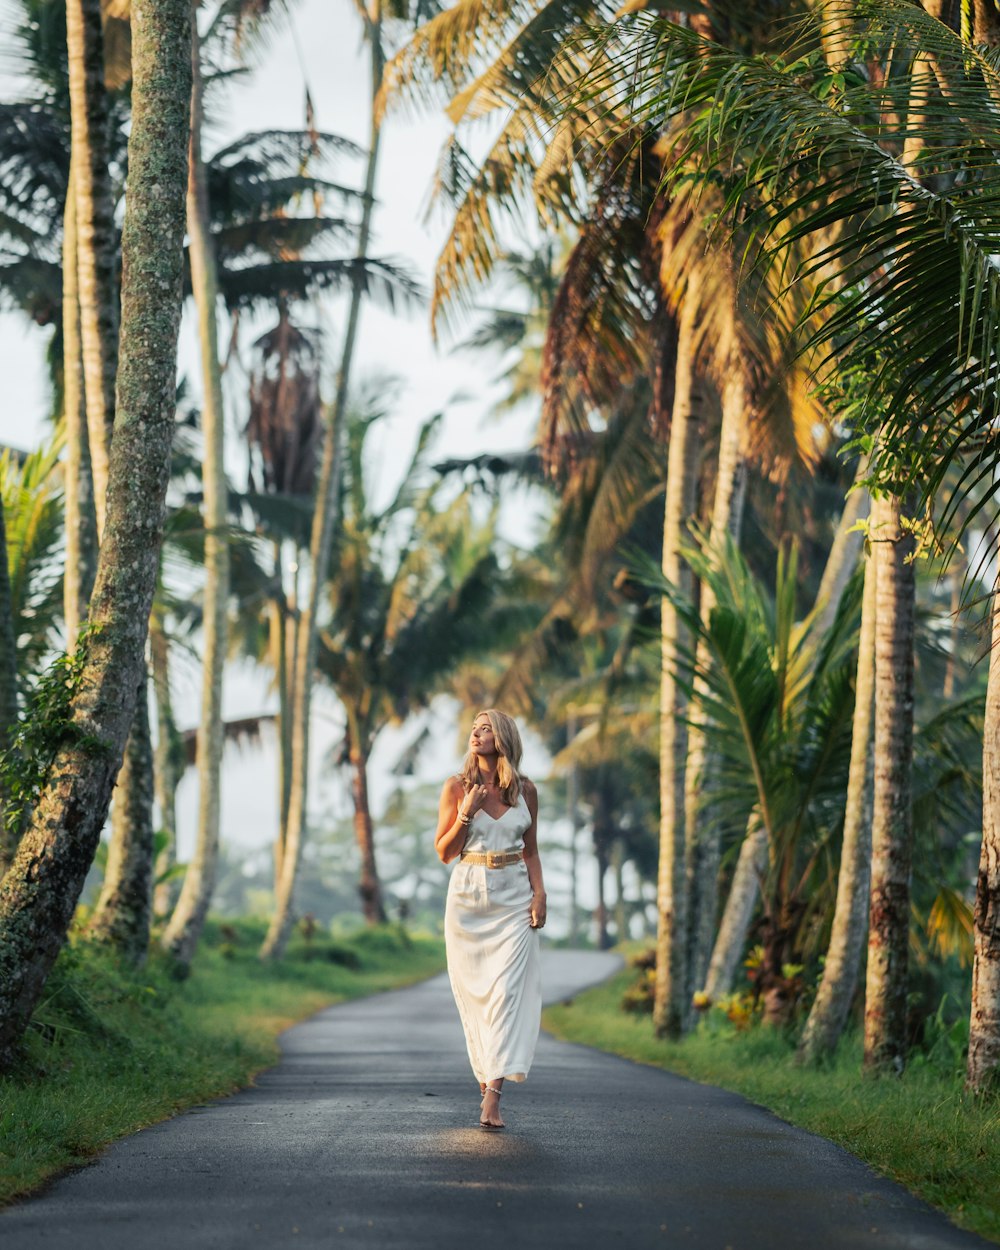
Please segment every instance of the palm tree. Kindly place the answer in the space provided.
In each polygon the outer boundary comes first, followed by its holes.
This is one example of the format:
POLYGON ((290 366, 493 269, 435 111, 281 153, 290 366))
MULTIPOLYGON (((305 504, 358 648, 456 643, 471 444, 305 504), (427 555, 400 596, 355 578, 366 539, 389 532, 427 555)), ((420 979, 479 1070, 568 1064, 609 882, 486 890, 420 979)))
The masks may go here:
POLYGON ((875 554, 875 711, 873 757, 875 761, 869 927, 865 1012, 865 1067, 874 1070, 902 1070, 907 1048, 906 1015, 912 849, 912 810, 911 777, 913 747, 914 535, 906 530, 898 495, 875 498, 872 516, 872 541, 875 554))
POLYGON ((719 766, 712 816, 720 822, 720 836, 740 837, 750 821, 763 829, 768 853, 763 888, 763 959, 759 983, 768 1022, 784 1024, 793 1005, 796 975, 787 968, 802 961, 804 922, 824 896, 827 850, 839 831, 841 797, 847 778, 853 699, 849 669, 858 596, 848 594, 826 636, 815 635, 816 610, 796 624, 796 549, 779 558, 773 604, 749 571, 731 537, 722 548, 688 552, 688 559, 713 594, 714 606, 707 622, 692 602, 665 584, 695 641, 711 659, 704 667, 694 663, 691 687, 719 766))
POLYGON ((351 296, 333 400, 318 478, 310 546, 311 577, 296 641, 294 678, 289 701, 290 719, 287 798, 278 875, 276 920, 266 937, 262 956, 275 959, 283 952, 301 843, 304 838, 308 789, 309 722, 311 689, 317 658, 319 605, 322 588, 322 572, 329 564, 334 536, 335 508, 339 490, 344 425, 352 365, 363 297, 366 292, 365 263, 371 236, 382 122, 375 103, 381 91, 385 63, 384 26, 387 20, 413 18, 418 21, 437 10, 435 0, 355 0, 371 55, 371 92, 370 139, 355 260, 350 281, 351 296), (284 872, 285 843, 291 855, 291 868, 284 872))
MULTIPOLYGON (((644 81, 629 80, 630 97, 639 101, 637 122, 683 115, 695 119, 686 129, 677 172, 725 155, 726 167, 737 171, 729 189, 732 206, 753 206, 771 256, 784 256, 789 238, 805 244, 809 268, 823 268, 828 286, 813 310, 825 313, 817 338, 838 343, 838 366, 867 370, 875 417, 891 412, 875 448, 874 477, 913 483, 930 499, 947 485, 946 471, 970 450, 975 452, 951 494, 957 502, 995 470, 996 452, 990 416, 994 383, 997 305, 993 291, 996 222, 978 210, 997 176, 991 97, 997 78, 993 53, 971 50, 958 35, 917 8, 889 3, 866 15, 861 34, 892 50, 895 64, 915 64, 914 72, 863 81, 832 97, 822 96, 816 76, 728 54, 656 19, 641 18, 619 32, 644 81), (918 173, 933 170, 933 180, 913 175, 913 143, 901 159, 893 139, 900 116, 922 143, 918 173), (852 242, 829 241, 828 229, 850 221, 852 242), (731 165, 727 144, 739 147, 739 161, 731 165), (712 128, 708 147, 698 125, 712 128), (717 105, 699 114, 697 105, 712 101, 717 105)), ((989 1024, 1000 1016, 976 994, 969 1075, 970 1088, 985 1088, 1000 1047, 991 1048, 989 1024)), ((984 970, 995 955, 986 931, 977 938, 984 975, 977 987, 994 984, 984 970)), ((979 916, 989 916, 994 883, 987 871, 980 878, 979 916)), ((991 862, 994 826, 988 800, 984 814, 984 863, 991 862)), ((987 720, 984 774, 988 776, 993 727, 987 720)), ((892 1064, 894 1045, 884 1049, 892 1064)))
POLYGON ((867 923, 867 903, 870 889, 871 825, 867 807, 870 748, 875 680, 876 565, 873 557, 866 560, 856 674, 854 719, 835 914, 821 981, 796 1053, 799 1060, 807 1063, 832 1052, 843 1030, 855 989, 867 923))
POLYGON ((533 611, 518 594, 518 566, 503 570, 494 519, 477 524, 465 495, 441 503, 435 497, 435 483, 427 476, 427 457, 438 422, 433 418, 422 427, 414 455, 390 503, 379 511, 374 508, 364 455, 367 436, 388 415, 371 394, 350 426, 341 501, 342 528, 337 564, 329 576, 330 625, 322 630, 318 669, 339 696, 347 719, 343 757, 351 768, 356 837, 361 861, 360 891, 364 916, 371 924, 385 919, 367 788, 367 766, 374 740, 382 728, 424 706, 465 660, 504 647, 533 611))
POLYGON ((129 187, 123 233, 122 330, 119 359, 117 408, 124 415, 113 447, 104 538, 91 608, 92 633, 78 658, 79 681, 69 693, 69 708, 76 731, 56 743, 35 810, 12 864, 0 884, 0 1066, 8 1067, 62 943, 97 844, 132 719, 143 665, 146 626, 155 583, 173 424, 173 395, 180 310, 190 73, 190 36, 188 0, 152 0, 133 14, 133 122, 129 145, 129 187))
POLYGON ((81 356, 98 536, 103 532, 110 441, 114 420, 114 397, 118 323, 114 269, 117 248, 108 141, 109 111, 106 96, 101 0, 66 0, 67 45, 73 154, 69 192, 74 200, 72 241, 75 249, 81 356))
POLYGON ((192 289, 198 316, 203 388, 202 420, 204 459, 202 478, 205 533, 202 696, 198 751, 199 795, 197 846, 175 908, 160 940, 180 970, 190 966, 213 892, 219 839, 222 738, 222 682, 227 642, 227 612, 229 565, 226 530, 227 500, 224 461, 225 426, 217 322, 218 282, 215 252, 212 245, 206 171, 202 153, 204 111, 201 43, 197 24, 198 2, 192 0, 192 84, 187 216, 192 289))

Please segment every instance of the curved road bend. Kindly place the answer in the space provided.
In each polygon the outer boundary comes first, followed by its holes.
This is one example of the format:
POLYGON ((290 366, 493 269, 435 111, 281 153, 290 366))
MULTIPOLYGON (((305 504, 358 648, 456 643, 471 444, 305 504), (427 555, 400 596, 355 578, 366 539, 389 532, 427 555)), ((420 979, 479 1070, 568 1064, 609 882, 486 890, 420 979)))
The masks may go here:
MULTIPOLYGON (((504 1091, 505 1134, 488 1134, 477 1129, 478 1101, 447 980, 439 977, 416 987, 334 1007, 284 1034, 282 1061, 247 1090, 143 1131, 114 1145, 94 1164, 54 1182, 42 1195, 0 1213, 1 1250, 257 1250, 367 1248, 374 1250, 554 1250, 612 1246, 682 1250, 946 1250, 986 1246, 827 1141, 794 1128, 737 1096, 542 1035, 529 1083, 504 1091)), ((618 965, 613 955, 545 952, 544 977, 550 1002, 608 975, 618 965)))

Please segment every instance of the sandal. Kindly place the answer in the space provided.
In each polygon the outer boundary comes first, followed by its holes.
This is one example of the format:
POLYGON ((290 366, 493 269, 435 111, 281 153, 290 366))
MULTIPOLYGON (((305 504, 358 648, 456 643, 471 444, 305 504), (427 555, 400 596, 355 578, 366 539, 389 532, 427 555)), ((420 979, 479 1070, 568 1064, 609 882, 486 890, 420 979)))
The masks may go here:
MULTIPOLYGON (((479 1127, 485 1131, 496 1132, 503 1131, 504 1125, 493 1124, 480 1118, 479 1127)), ((483 1098, 481 1105, 481 1110, 485 1100, 485 1092, 495 1093, 500 1098, 503 1089, 487 1084, 484 1089, 483 1098)))

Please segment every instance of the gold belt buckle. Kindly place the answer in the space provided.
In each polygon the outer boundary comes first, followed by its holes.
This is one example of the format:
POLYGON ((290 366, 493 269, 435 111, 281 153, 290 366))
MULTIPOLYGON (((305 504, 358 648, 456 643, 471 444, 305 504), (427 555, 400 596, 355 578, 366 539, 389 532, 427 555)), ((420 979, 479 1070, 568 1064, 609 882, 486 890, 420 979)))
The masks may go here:
POLYGON ((486 852, 486 866, 489 868, 499 868, 503 866, 504 862, 504 852, 486 852))

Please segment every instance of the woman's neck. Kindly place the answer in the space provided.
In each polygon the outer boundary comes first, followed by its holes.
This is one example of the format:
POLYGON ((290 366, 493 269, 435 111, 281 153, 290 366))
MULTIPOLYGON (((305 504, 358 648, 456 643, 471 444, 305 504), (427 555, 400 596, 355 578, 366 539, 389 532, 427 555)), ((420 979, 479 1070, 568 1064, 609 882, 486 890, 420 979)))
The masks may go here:
POLYGON ((476 756, 477 765, 483 784, 494 785, 497 780, 498 764, 497 757, 493 756, 476 756))

